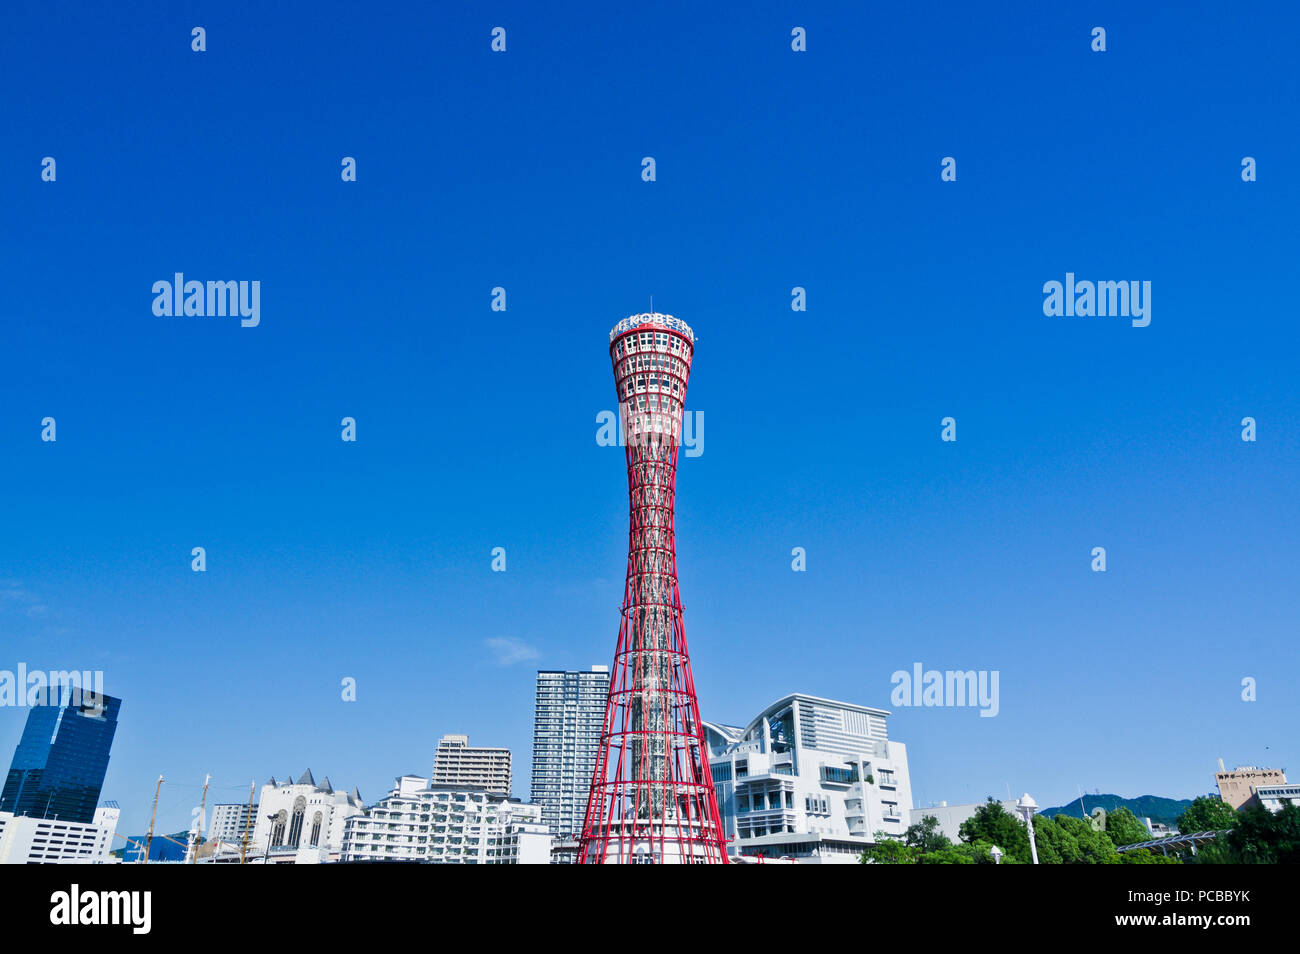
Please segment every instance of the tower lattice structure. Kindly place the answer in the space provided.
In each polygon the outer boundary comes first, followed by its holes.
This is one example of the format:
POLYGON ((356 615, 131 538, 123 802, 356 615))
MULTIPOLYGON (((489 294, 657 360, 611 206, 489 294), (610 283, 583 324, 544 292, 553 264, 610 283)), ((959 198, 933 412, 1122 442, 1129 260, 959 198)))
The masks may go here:
POLYGON ((612 670, 601 737, 578 854, 579 863, 728 863, 688 652, 676 568, 674 529, 675 478, 685 395, 696 338, 688 324, 668 315, 648 312, 621 320, 610 332, 610 353, 620 405, 620 433, 626 447, 630 519, 628 564, 618 642, 612 670))

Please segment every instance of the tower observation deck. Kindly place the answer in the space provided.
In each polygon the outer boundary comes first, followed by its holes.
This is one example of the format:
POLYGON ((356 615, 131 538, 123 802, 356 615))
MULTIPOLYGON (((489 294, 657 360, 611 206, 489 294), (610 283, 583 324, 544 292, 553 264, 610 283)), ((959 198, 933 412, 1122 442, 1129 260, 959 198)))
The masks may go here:
POLYGON ((696 339, 690 325, 669 315, 647 312, 621 320, 610 332, 610 354, 620 406, 620 425, 626 448, 630 518, 628 566, 619 632, 597 759, 578 854, 579 863, 727 863, 725 848, 685 636, 675 560, 674 519, 675 478, 685 396, 696 339))

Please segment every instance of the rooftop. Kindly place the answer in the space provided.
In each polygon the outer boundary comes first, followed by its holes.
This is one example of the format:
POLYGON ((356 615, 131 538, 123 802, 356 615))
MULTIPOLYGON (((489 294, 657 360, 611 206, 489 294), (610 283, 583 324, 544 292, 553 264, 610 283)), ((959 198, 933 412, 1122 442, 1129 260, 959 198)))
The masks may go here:
POLYGON ((610 342, 621 334, 633 328, 644 327, 660 328, 675 331, 685 335, 691 342, 695 343, 695 337, 692 329, 687 323, 670 315, 659 313, 652 312, 633 315, 626 318, 617 323, 610 331, 610 342))

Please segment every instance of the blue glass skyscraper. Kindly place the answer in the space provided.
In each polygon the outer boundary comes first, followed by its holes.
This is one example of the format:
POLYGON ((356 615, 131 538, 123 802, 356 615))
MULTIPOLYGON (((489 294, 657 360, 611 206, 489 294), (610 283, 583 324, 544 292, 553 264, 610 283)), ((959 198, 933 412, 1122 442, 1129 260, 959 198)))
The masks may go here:
POLYGON ((46 692, 42 704, 32 705, 0 797, 0 811, 85 823, 92 822, 106 773, 112 741, 115 733, 120 700, 106 695, 73 693, 55 688, 46 692))

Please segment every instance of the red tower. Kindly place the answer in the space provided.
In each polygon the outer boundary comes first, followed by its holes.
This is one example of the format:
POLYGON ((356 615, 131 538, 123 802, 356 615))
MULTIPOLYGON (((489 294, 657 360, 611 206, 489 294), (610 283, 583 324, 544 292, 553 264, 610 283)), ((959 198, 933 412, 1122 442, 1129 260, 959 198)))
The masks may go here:
POLYGON ((630 516, 628 565, 618 642, 610 681, 601 739, 578 854, 579 863, 728 863, 689 659, 677 579, 674 536, 675 475, 685 395, 694 346, 692 328, 672 316, 649 312, 623 319, 610 331, 610 352, 620 405, 620 432, 626 446, 630 516))

